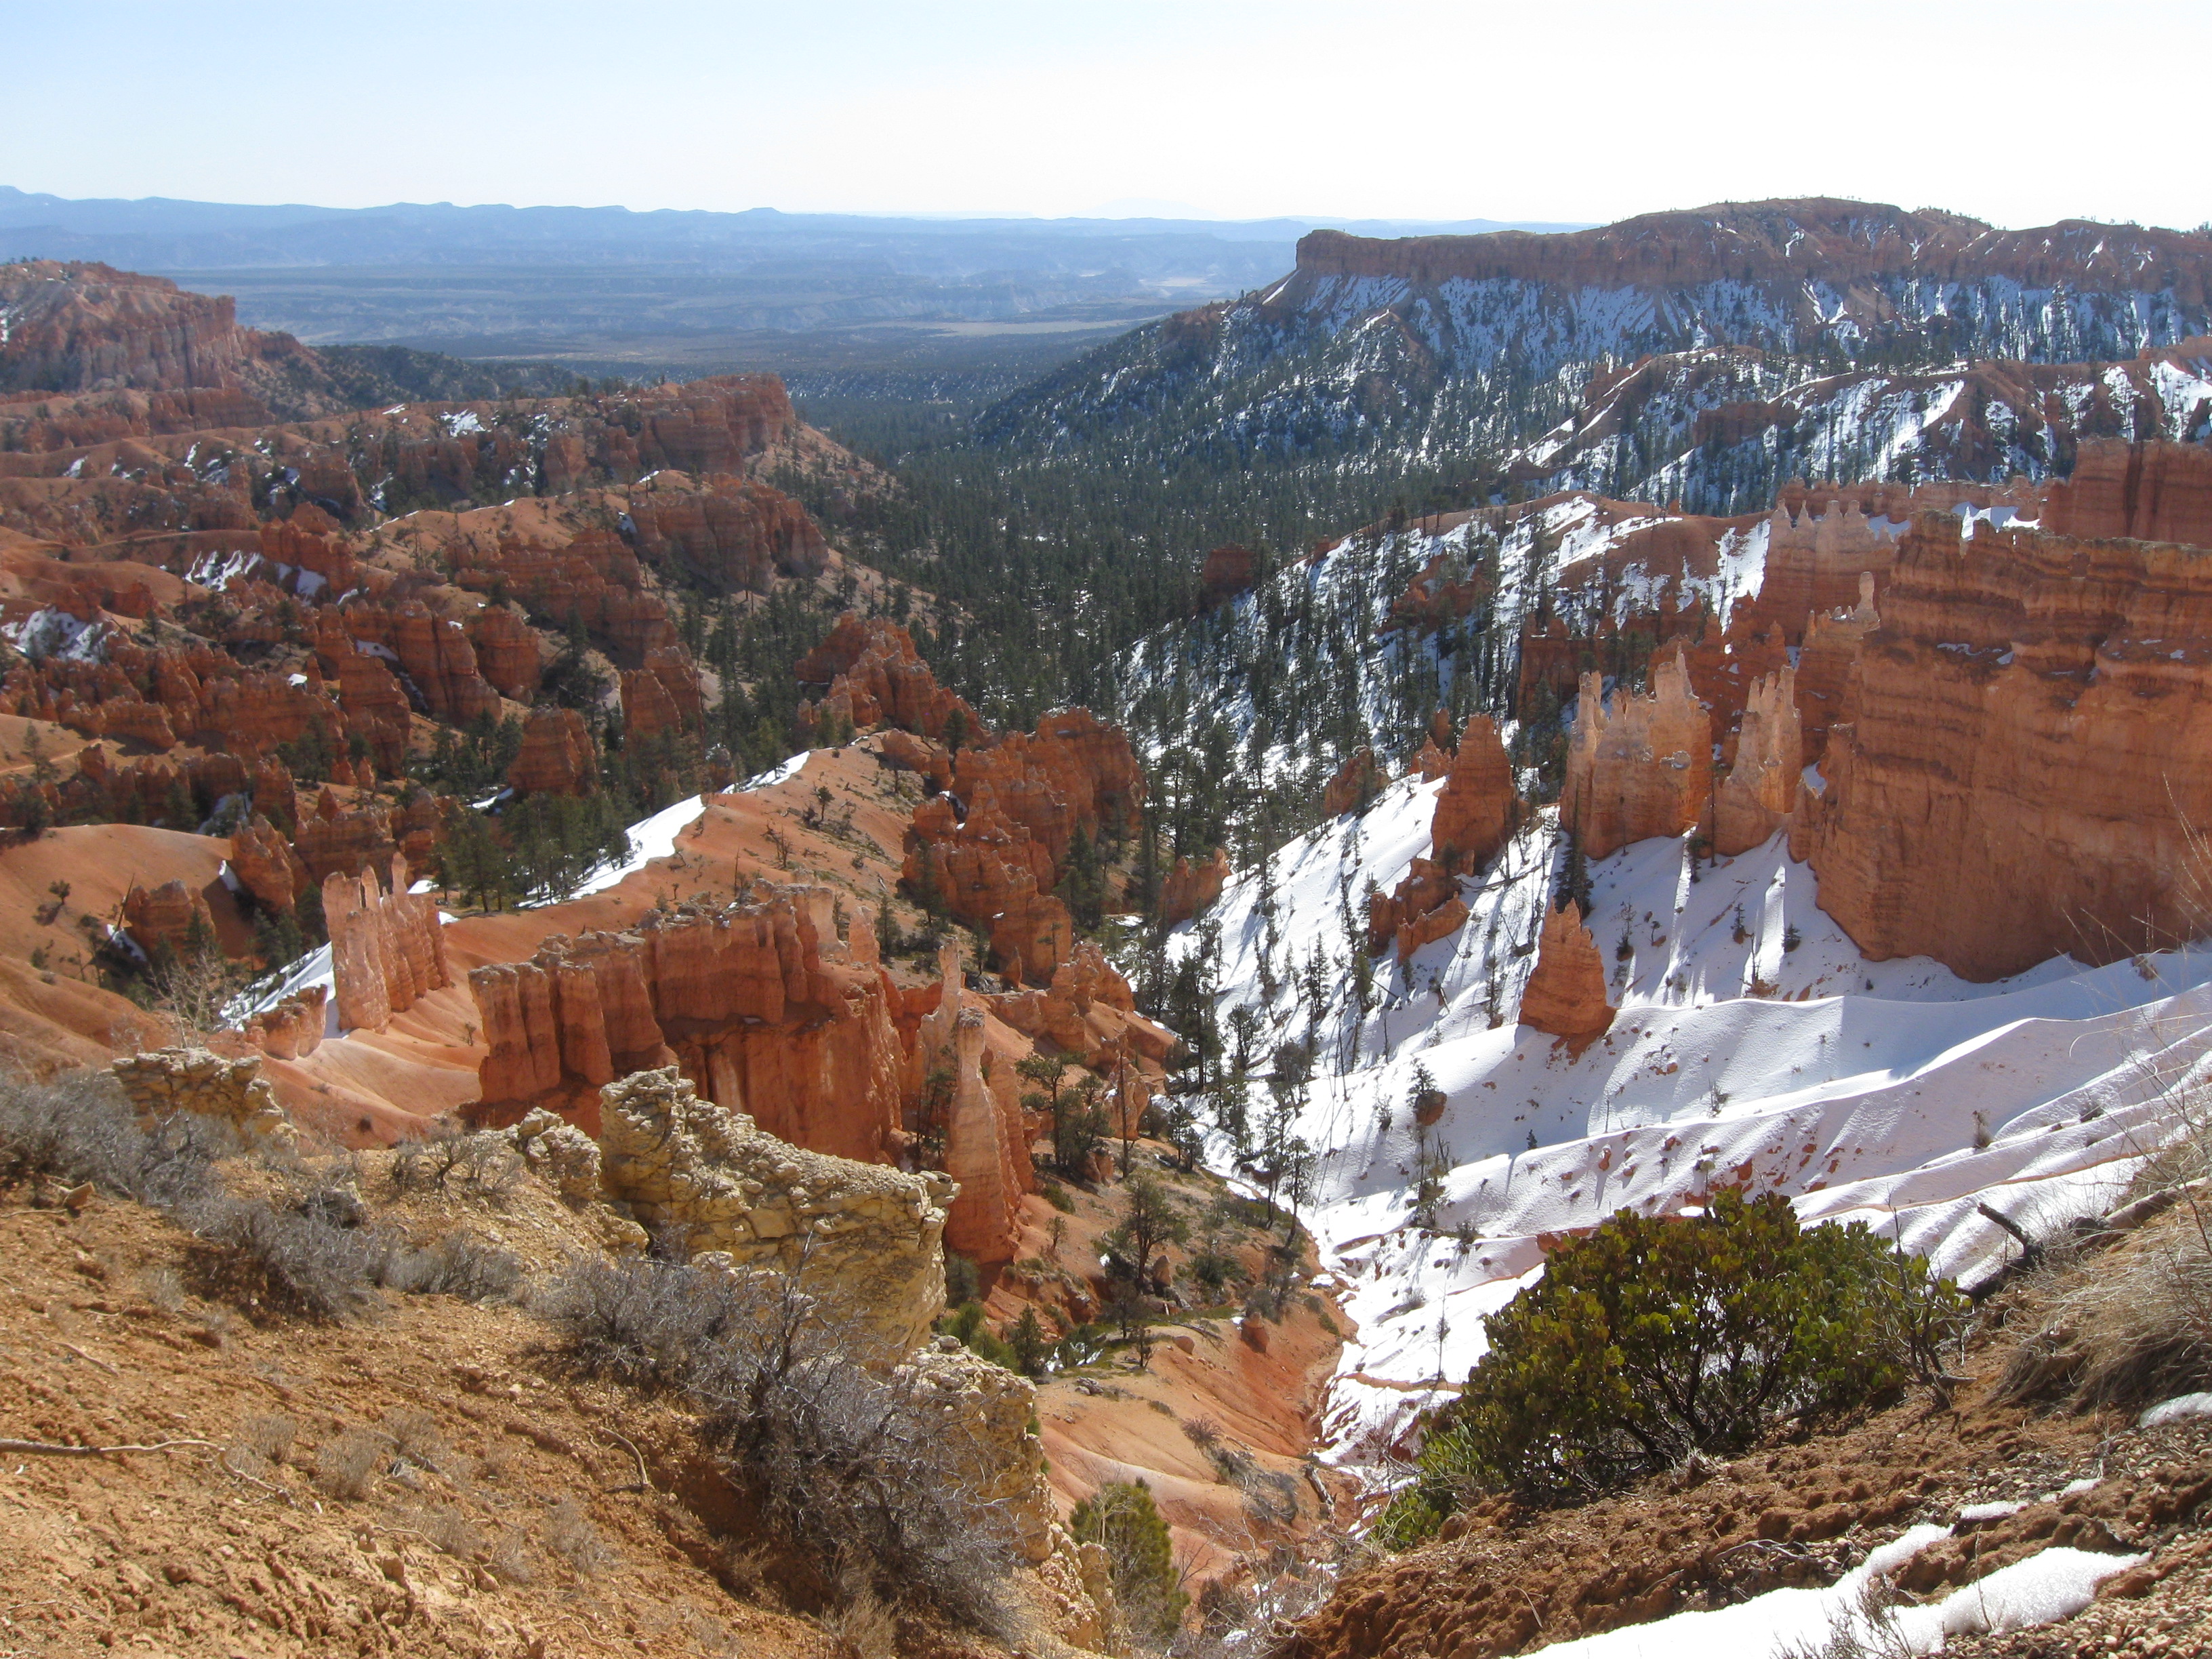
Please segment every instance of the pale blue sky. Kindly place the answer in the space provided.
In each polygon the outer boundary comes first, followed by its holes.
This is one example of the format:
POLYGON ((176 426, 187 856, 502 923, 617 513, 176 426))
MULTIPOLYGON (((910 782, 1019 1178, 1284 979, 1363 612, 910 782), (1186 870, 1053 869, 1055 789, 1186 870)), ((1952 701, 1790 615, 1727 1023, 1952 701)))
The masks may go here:
POLYGON ((397 200, 822 210, 1082 213, 1129 198, 1185 202, 1206 214, 1588 220, 1720 199, 1819 193, 1948 207, 2016 227, 2074 215, 2192 226, 2212 217, 2193 88, 2212 44, 2212 5, 1962 0, 1671 4, 1602 1, 1156 0, 683 3, 198 0, 157 3, 0 0, 0 183, 61 194, 363 205, 397 200))

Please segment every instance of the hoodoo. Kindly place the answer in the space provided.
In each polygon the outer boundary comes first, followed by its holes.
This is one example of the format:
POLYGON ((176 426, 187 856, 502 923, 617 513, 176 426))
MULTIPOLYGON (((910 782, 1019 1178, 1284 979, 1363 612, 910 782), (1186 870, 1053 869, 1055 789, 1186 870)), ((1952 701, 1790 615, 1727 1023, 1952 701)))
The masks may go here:
POLYGON ((1694 695, 1680 651, 1657 664, 1648 695, 1618 694, 1607 709, 1600 674, 1583 673, 1561 799, 1564 824, 1580 836, 1586 856, 1596 860, 1646 837, 1675 836, 1699 823, 1706 813, 1711 790, 1711 721, 1706 710, 1694 695))

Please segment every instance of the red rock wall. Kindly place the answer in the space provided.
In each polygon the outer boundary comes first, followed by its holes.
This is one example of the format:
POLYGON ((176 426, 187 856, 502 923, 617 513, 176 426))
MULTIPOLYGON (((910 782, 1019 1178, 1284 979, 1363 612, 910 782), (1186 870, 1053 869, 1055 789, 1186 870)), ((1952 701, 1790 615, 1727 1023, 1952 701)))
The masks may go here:
POLYGON ((483 1112, 503 1120, 537 1103, 588 1109, 599 1085, 628 1072, 675 1061, 710 1100, 751 1114, 763 1129, 802 1147, 869 1161, 884 1161, 899 1126, 902 1058, 881 970, 858 963, 835 932, 830 889, 763 886, 746 901, 720 909, 696 906, 649 914, 631 931, 549 939, 530 963, 494 964, 472 970, 470 981, 489 1054, 481 1066, 483 1112))
POLYGON ((2052 534, 2085 538, 2128 538, 2212 547, 2212 452, 2199 445, 2126 443, 2104 441, 2081 444, 2071 477, 2046 485, 2042 526, 2052 534))
POLYGON ((1872 958, 1927 953, 1972 980, 2000 978, 2062 951, 2099 961, 2206 931, 2190 889, 2197 872, 2191 832, 2212 818, 2212 561, 2202 550, 2139 540, 2087 540, 2030 529, 1990 530, 1962 541, 1956 519, 1927 514, 1905 537, 1878 626, 1863 639, 1849 694, 1855 720, 1831 730, 1823 793, 1805 801, 1791 847, 1819 872, 1820 902, 1872 958))

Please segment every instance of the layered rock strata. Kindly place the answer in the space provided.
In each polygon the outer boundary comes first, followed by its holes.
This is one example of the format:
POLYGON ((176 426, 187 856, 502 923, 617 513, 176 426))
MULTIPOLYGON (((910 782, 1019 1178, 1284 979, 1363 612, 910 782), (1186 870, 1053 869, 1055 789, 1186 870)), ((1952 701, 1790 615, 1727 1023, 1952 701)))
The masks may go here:
POLYGON ((1659 664, 1648 695, 1618 694, 1607 709, 1599 674, 1583 674, 1561 799, 1562 822, 1580 836, 1586 857, 1601 860, 1624 846, 1648 837, 1676 836, 1701 823, 1711 790, 1711 730, 1708 714, 1693 693, 1680 653, 1659 664))
POLYGON ((600 1091, 598 1134, 601 1191, 653 1233, 671 1237, 684 1255, 735 1269, 794 1274, 799 1292, 814 1298, 818 1317, 843 1324, 859 1337, 854 1358, 884 1360, 909 1352, 924 1342, 945 1303, 942 1241, 951 1182, 933 1172, 919 1176, 802 1149, 758 1128, 748 1115, 700 1098, 688 1078, 671 1066, 635 1073, 606 1085, 600 1091))
POLYGON ((387 866, 388 882, 372 867, 356 877, 333 873, 323 884, 324 914, 328 930, 337 1016, 343 1029, 380 1030, 424 995, 450 984, 441 921, 434 898, 409 892, 409 873, 404 858, 394 855, 387 866))

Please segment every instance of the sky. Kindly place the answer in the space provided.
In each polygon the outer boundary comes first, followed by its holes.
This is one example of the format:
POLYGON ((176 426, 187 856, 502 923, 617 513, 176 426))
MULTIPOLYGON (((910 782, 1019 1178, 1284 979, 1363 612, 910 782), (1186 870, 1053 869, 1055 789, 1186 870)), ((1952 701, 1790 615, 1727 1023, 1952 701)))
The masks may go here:
POLYGON ((1595 222, 1710 201, 1819 194, 1951 209, 2014 228, 2078 216, 2193 227, 2212 218, 2212 191, 2185 93, 2212 46, 2212 5, 2153 0, 1929 0, 1667 3, 1665 0, 786 0, 781 4, 638 0, 380 0, 374 4, 0 0, 8 86, 0 183, 58 194, 366 206, 395 200, 902 213, 1128 214, 1172 203, 1211 217, 1316 216, 1595 222))

